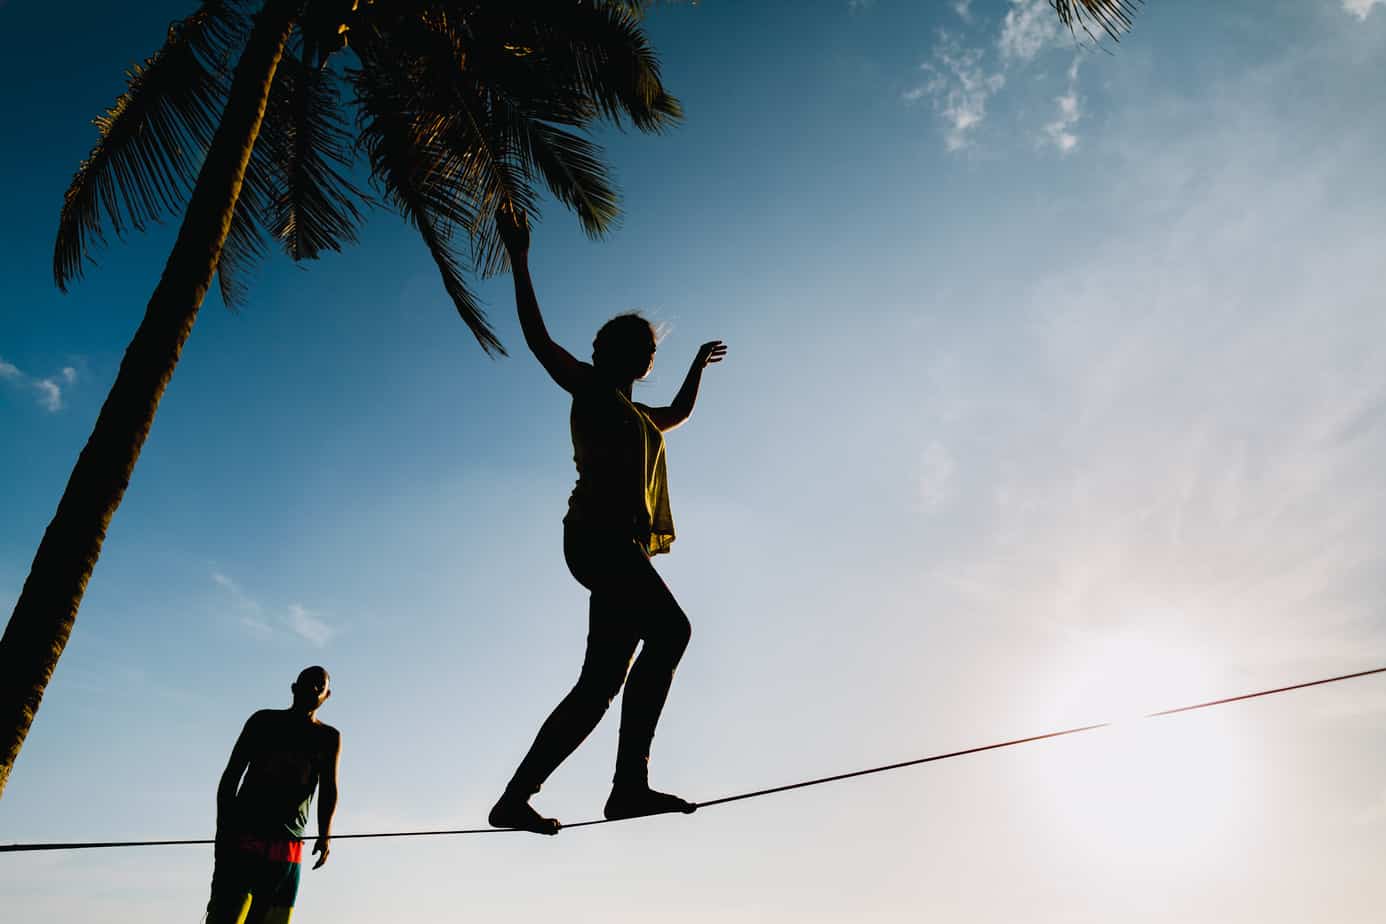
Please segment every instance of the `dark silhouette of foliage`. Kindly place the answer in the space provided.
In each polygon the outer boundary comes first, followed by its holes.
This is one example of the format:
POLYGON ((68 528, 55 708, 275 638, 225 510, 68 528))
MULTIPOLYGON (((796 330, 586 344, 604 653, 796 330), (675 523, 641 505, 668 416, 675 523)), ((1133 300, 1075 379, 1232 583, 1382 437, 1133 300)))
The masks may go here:
POLYGON ((656 132, 678 119, 681 110, 660 82, 658 64, 639 24, 643 3, 583 0, 204 0, 189 17, 173 24, 161 49, 127 73, 127 90, 96 122, 100 137, 64 195, 54 256, 54 279, 61 290, 81 276, 110 231, 118 238, 169 217, 183 216, 172 252, 42 541, 0 643, 0 794, 68 639, 110 521, 123 496, 165 388, 214 277, 228 306, 245 304, 248 272, 277 243, 293 261, 310 260, 354 242, 368 199, 348 178, 356 155, 363 150, 382 198, 417 228, 463 321, 488 353, 504 352, 467 284, 467 271, 498 272, 506 266, 493 221, 501 208, 534 216, 542 187, 575 212, 586 233, 600 236, 620 214, 600 148, 581 134, 600 120, 656 132))
POLYGON ((1100 32, 1116 41, 1131 28, 1132 19, 1141 0, 1048 0, 1064 25, 1072 31, 1082 29, 1090 39, 1097 41, 1101 36, 1091 28, 1095 25, 1100 32))

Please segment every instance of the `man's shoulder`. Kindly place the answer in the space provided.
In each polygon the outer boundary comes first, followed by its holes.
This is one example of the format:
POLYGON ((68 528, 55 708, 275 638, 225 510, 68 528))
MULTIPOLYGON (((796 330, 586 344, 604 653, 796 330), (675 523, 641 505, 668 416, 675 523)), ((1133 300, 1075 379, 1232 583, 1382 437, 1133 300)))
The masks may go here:
POLYGON ((314 736, 322 750, 329 752, 334 752, 340 747, 341 733, 336 727, 320 722, 316 724, 314 736))
POLYGON ((316 727, 315 738, 313 749, 318 755, 319 760, 324 761, 326 765, 334 765, 341 748, 341 732, 333 726, 320 722, 316 727))

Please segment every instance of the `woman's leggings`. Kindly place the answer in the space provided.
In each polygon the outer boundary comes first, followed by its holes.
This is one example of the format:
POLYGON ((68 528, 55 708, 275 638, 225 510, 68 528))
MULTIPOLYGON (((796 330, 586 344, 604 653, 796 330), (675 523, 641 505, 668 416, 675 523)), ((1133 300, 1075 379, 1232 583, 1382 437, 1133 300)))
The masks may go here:
POLYGON ((513 776, 507 790, 527 797, 537 792, 550 775, 593 730, 625 682, 614 783, 618 785, 647 785, 647 768, 651 742, 676 669, 690 638, 690 624, 640 544, 628 538, 565 524, 563 552, 572 575, 590 591, 589 629, 584 660, 577 682, 542 725, 532 745, 513 776), (631 661, 639 642, 644 645, 632 668, 631 661))

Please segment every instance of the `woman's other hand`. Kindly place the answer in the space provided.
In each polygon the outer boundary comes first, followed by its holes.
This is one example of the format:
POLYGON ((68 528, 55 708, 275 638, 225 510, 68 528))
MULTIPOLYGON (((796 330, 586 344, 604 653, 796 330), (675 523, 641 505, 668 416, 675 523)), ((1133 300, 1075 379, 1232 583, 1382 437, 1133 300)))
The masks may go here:
POLYGON ((701 369, 710 364, 720 362, 724 359, 727 351, 726 345, 719 339, 702 344, 696 354, 693 364, 694 368, 701 369))

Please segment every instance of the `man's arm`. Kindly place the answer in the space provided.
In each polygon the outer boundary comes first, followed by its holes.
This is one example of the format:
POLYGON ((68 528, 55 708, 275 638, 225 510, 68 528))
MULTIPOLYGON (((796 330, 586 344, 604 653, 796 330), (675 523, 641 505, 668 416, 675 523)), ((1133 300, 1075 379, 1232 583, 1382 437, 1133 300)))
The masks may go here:
POLYGON ((710 341, 702 345, 697 352, 682 386, 670 405, 656 408, 642 407, 653 423, 663 432, 676 428, 691 416, 696 401, 703 370, 710 364, 720 362, 724 359, 727 347, 720 341, 710 341))
POLYGON ((216 835, 219 839, 225 832, 233 816, 235 798, 240 781, 249 763, 258 735, 259 713, 255 713, 246 722, 235 744, 218 784, 217 797, 216 835))
POLYGON ((337 729, 330 729, 330 744, 319 780, 318 819, 318 837, 312 852, 320 855, 312 869, 320 868, 327 861, 330 850, 330 835, 332 822, 338 798, 338 773, 341 744, 341 737, 337 729))

